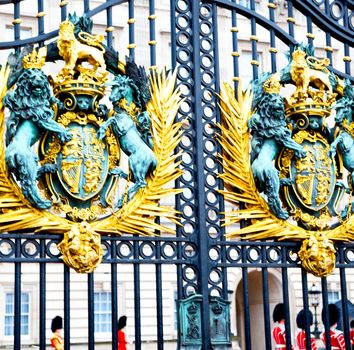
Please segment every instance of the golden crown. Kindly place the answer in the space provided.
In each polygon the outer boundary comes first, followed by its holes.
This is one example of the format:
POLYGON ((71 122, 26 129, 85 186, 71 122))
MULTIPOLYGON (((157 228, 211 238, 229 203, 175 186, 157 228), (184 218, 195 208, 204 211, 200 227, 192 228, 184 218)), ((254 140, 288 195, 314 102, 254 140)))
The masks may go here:
POLYGON ((308 115, 316 115, 324 117, 328 117, 331 113, 331 107, 335 101, 336 95, 333 91, 330 79, 330 73, 327 67, 330 61, 326 59, 321 59, 311 56, 307 56, 306 52, 300 48, 299 48, 292 53, 292 61, 290 65, 290 73, 292 81, 296 88, 294 92, 289 98, 285 99, 285 111, 287 118, 297 114, 308 115))
POLYGON ((40 69, 44 66, 46 58, 47 53, 47 49, 46 47, 42 47, 37 52, 35 48, 31 53, 27 55, 23 58, 22 63, 24 68, 27 69, 33 68, 40 69))
POLYGON ((57 74, 56 78, 51 77, 51 83, 53 87, 53 91, 55 96, 56 96, 62 93, 69 93, 74 92, 78 94, 85 94, 93 96, 100 95, 98 96, 103 97, 105 92, 105 84, 108 79, 108 72, 96 72, 89 68, 82 67, 81 65, 78 65, 75 72, 69 71, 65 68, 64 68, 57 74))

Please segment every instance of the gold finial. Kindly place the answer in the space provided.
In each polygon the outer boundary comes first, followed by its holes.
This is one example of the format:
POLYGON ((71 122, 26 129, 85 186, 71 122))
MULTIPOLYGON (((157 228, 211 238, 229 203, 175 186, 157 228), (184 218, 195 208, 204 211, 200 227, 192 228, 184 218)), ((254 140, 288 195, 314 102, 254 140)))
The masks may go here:
POLYGON ((22 62, 25 69, 33 68, 40 69, 44 66, 46 58, 47 53, 47 49, 46 47, 42 47, 37 52, 35 48, 30 54, 29 54, 24 57, 22 62))
POLYGON ((279 94, 281 88, 280 77, 278 73, 277 73, 273 75, 267 80, 263 83, 263 88, 264 92, 269 93, 275 93, 279 94))

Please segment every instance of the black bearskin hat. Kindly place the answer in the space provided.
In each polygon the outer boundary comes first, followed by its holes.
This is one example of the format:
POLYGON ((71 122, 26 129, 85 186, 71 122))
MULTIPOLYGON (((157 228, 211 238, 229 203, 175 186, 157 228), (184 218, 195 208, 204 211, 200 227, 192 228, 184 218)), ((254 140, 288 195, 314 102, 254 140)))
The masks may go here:
POLYGON ((125 316, 121 316, 118 321, 118 330, 119 330, 123 329, 126 325, 127 321, 127 317, 125 316))
POLYGON ((313 323, 313 316, 310 310, 306 310, 308 311, 306 313, 304 309, 302 309, 298 314, 296 320, 297 327, 301 329, 305 329, 306 319, 306 314, 307 316, 309 321, 309 325, 310 327, 313 323))
POLYGON ((273 312, 273 320, 274 322, 278 322, 285 318, 284 304, 282 303, 280 303, 276 305, 273 312))
POLYGON ((52 319, 51 328, 52 332, 54 333, 56 330, 64 328, 63 327, 63 321, 62 317, 58 316, 57 316, 52 319))
MULTIPOLYGON (((339 318, 339 312, 338 307, 334 304, 329 304, 328 307, 329 322, 330 326, 332 326, 338 322, 339 318)), ((322 320, 324 324, 324 317, 325 311, 323 308, 322 313, 322 320)))
POLYGON ((354 328, 354 320, 351 320, 350 324, 350 328, 354 328))

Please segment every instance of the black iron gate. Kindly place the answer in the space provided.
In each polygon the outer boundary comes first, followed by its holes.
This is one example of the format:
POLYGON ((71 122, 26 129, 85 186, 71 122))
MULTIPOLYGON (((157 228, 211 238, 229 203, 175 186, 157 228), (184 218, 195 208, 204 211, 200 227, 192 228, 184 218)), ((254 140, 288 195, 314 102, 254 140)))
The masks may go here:
MULTIPOLYGON (((298 243, 245 242, 229 241, 224 238, 223 215, 225 208, 224 198, 217 192, 224 187, 218 175, 223 170, 218 159, 220 149, 215 137, 220 118, 216 95, 223 80, 233 81, 237 88, 241 77, 256 78, 262 70, 275 72, 281 64, 285 51, 299 41, 307 41, 330 59, 336 74, 351 79, 351 57, 354 46, 354 1, 314 0, 295 1, 221 0, 198 1, 184 0, 158 1, 108 0, 99 4, 84 0, 82 9, 84 13, 105 28, 107 46, 113 46, 115 33, 113 18, 125 15, 128 29, 125 40, 129 55, 153 69, 157 64, 159 39, 163 30, 157 24, 159 12, 169 7, 170 16, 168 34, 169 40, 160 45, 171 43, 171 62, 163 62, 166 67, 178 68, 178 81, 184 97, 178 118, 184 121, 184 135, 179 147, 183 152, 181 159, 184 173, 175 185, 184 190, 176 199, 176 207, 181 213, 181 226, 176 226, 176 237, 161 235, 152 238, 139 236, 103 237, 105 252, 103 263, 110 266, 111 317, 112 349, 117 349, 117 318, 121 313, 119 309, 121 265, 128 264, 132 267, 131 272, 134 297, 134 314, 130 315, 134 322, 134 349, 145 349, 148 345, 142 333, 146 320, 140 289, 145 277, 141 270, 145 264, 154 266, 154 290, 156 302, 155 326, 156 330, 156 348, 165 349, 169 341, 164 333, 164 325, 166 321, 163 277, 164 265, 174 265, 177 289, 176 300, 185 299, 194 293, 202 295, 201 310, 201 350, 212 349, 212 326, 209 319, 210 295, 231 301, 232 337, 234 349, 239 344, 242 349, 260 349, 254 344, 258 331, 263 335, 261 348, 271 349, 271 307, 274 303, 270 286, 270 274, 279 274, 281 293, 277 300, 285 303, 287 346, 289 350, 293 325, 292 308, 295 298, 297 308, 309 308, 309 283, 319 283, 322 294, 322 306, 329 304, 329 283, 325 277, 320 280, 309 277, 300 266, 296 253, 300 247, 298 243), (252 328, 252 282, 250 278, 252 272, 259 273, 262 329, 252 328), (139 25, 149 29, 145 51, 149 53, 148 63, 140 61, 136 49, 139 10, 146 15, 139 25), (295 285, 298 294, 288 288, 295 285), (106 18, 102 25, 104 13, 106 18)), ((14 264, 14 282, 13 335, 9 338, 15 350, 25 347, 21 333, 21 293, 24 282, 23 266, 27 264, 39 264, 38 341, 39 349, 45 349, 48 336, 47 323, 47 290, 51 280, 47 279, 48 264, 61 264, 60 257, 53 247, 62 237, 31 234, 0 234, 0 264, 14 264)), ((27 44, 44 44, 56 37, 58 31, 46 32, 46 13, 49 2, 38 0, 37 27, 38 34, 26 39, 21 38, 24 1, 13 1, 13 21, 9 25, 14 33, 14 41, 0 42, 0 49, 18 49, 27 44)), ((353 317, 347 303, 354 291, 346 276, 352 272, 347 268, 354 267, 353 244, 337 245, 337 266, 335 277, 342 307, 342 322, 346 343, 346 349, 350 349, 349 322, 353 317)), ((65 350, 73 347, 71 300, 73 273, 63 264, 62 276, 57 278, 63 285, 63 308, 65 340, 65 350)), ((95 349, 95 312, 94 307, 95 273, 87 275, 87 300, 88 322, 85 334, 88 349, 95 349)), ((62 21, 72 11, 70 2, 58 2, 62 21)), ((179 330, 175 336, 178 347, 182 347, 179 330)), ((328 313, 323 321, 328 330, 328 313)))

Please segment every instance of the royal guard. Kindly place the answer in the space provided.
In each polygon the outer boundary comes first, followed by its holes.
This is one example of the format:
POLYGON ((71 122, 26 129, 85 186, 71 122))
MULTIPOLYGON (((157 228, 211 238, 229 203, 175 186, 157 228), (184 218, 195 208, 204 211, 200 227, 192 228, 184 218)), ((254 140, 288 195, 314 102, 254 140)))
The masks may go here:
MULTIPOLYGON (((330 328, 330 332, 331 346, 332 350, 345 350, 346 348, 345 342, 344 335, 342 331, 336 329, 338 320, 339 320, 339 311, 336 305, 334 304, 329 304, 328 307, 328 311, 330 328)), ((326 339, 325 332, 324 331, 321 335, 321 339, 326 347, 326 339)), ((322 320, 324 324, 324 308, 322 311, 322 320)))
POLYGON ((52 320, 51 327, 53 334, 51 338, 51 347, 55 349, 56 350, 63 350, 64 348, 64 340, 62 334, 63 325, 63 321, 62 317, 58 316, 57 316, 52 320))
MULTIPOLYGON (((286 349, 286 343, 285 322, 285 316, 284 305, 285 304, 281 303, 275 306, 273 313, 273 320, 276 324, 274 328, 273 329, 272 334, 275 344, 275 349, 286 349)), ((294 350, 294 346, 291 346, 291 349, 294 350)))
POLYGON ((350 325, 350 338, 352 350, 354 350, 354 320, 351 320, 350 325))
MULTIPOLYGON (((312 311, 307 310, 307 313, 303 308, 298 314, 296 320, 296 322, 298 329, 296 336, 296 340, 297 344, 299 350, 306 350, 306 334, 305 330, 306 318, 306 313, 309 322, 310 327, 313 323, 313 316, 311 312, 312 311)), ((310 341, 311 346, 311 350, 316 350, 318 349, 314 338, 311 338, 310 341)))

